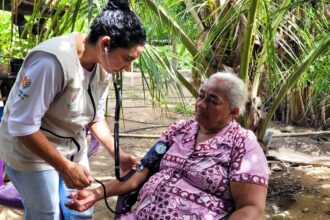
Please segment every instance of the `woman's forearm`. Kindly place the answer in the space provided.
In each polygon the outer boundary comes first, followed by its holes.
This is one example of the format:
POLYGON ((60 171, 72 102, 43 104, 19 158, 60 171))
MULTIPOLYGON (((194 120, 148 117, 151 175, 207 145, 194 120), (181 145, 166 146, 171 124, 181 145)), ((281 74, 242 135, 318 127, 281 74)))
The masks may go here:
POLYGON ((41 131, 38 131, 34 133, 26 136, 19 136, 18 139, 19 139, 21 143, 23 143, 25 147, 38 156, 43 159, 61 173, 65 171, 67 169, 67 165, 69 161, 52 145, 46 137, 41 131))
POLYGON ((21 136, 17 137, 21 143, 23 143, 27 149, 28 149, 33 153, 43 159, 49 164, 55 168, 61 175, 65 183, 68 188, 82 189, 89 186, 91 184, 92 178, 88 170, 83 166, 77 163, 71 161, 64 157, 54 146, 40 130, 36 132, 25 136, 21 136))
POLYGON ((90 127, 91 131, 94 136, 100 143, 102 145, 105 147, 112 157, 114 156, 114 142, 111 130, 110 129, 105 120, 101 121, 91 123, 89 127, 90 127))
MULTIPOLYGON (((141 171, 142 172, 137 172, 131 177, 127 180, 123 182, 119 182, 118 180, 112 180, 105 183, 104 183, 106 191, 106 197, 110 197, 111 196, 124 194, 132 191, 142 184, 146 179, 148 175, 149 171, 147 168, 146 168, 141 171)), ((103 188, 104 187, 100 186, 92 191, 94 192, 96 198, 96 202, 104 198, 104 193, 103 188)))

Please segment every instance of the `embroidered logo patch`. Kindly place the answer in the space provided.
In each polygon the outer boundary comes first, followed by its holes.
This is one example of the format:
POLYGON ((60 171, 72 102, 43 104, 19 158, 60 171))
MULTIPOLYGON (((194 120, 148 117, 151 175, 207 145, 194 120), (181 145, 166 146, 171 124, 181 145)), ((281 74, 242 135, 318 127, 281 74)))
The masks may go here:
POLYGON ((71 104, 67 104, 67 108, 71 110, 75 109, 77 106, 77 104, 73 103, 71 104))
POLYGON ((32 80, 30 79, 26 76, 24 76, 22 80, 21 85, 18 91, 18 96, 22 99, 26 98, 29 96, 23 91, 26 89, 30 87, 32 83, 32 80))
POLYGON ((75 95, 74 93, 71 99, 69 104, 67 104, 67 108, 71 110, 75 109, 76 107, 77 109, 77 105, 76 101, 78 94, 79 93, 75 93, 75 95))

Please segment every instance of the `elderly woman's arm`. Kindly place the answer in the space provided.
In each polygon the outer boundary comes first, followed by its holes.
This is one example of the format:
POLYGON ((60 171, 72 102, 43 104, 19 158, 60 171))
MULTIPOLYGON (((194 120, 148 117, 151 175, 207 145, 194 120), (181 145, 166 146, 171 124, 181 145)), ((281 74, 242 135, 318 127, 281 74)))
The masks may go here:
MULTIPOLYGON (((68 197, 73 199, 65 204, 68 208, 73 209, 79 211, 84 211, 88 209, 92 206, 98 201, 104 198, 104 191, 102 185, 97 188, 93 189, 85 189, 76 191, 70 194, 68 197)), ((104 183, 106 191, 106 198, 115 195, 119 195, 130 192, 140 186, 146 179, 148 175, 149 171, 148 169, 144 169, 140 172, 136 172, 132 177, 127 180, 123 182, 119 182, 118 180, 111 180, 105 183, 104 183)))
POLYGON ((260 220, 264 219, 266 202, 267 191, 266 187, 254 184, 238 182, 231 181, 230 186, 231 191, 235 204, 236 209, 230 216, 229 220, 260 220))

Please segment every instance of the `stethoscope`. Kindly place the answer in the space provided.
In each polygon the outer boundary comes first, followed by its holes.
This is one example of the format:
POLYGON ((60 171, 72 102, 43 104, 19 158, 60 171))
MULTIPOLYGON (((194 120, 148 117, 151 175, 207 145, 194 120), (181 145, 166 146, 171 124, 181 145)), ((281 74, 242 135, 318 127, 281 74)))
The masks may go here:
MULTIPOLYGON (((115 171, 115 175, 117 180, 121 182, 122 182, 130 178, 137 170, 133 168, 125 176, 121 177, 120 174, 120 159, 119 138, 119 124, 121 105, 121 89, 120 85, 121 79, 121 75, 122 74, 118 73, 114 75, 113 80, 113 84, 115 92, 116 100, 115 110, 114 125, 114 141, 115 171)), ((114 211, 107 202, 106 189, 103 183, 95 178, 95 181, 101 185, 103 189, 105 203, 108 210, 115 214, 122 214, 122 213, 114 211)), ((105 47, 105 56, 108 67, 110 67, 110 66, 107 54, 108 53, 108 49, 109 48, 105 47)))
POLYGON ((119 139, 119 124, 121 105, 121 88, 119 83, 115 81, 113 83, 116 99, 115 111, 114 122, 114 149, 115 169, 115 175, 117 180, 121 182, 125 181, 131 177, 136 171, 135 169, 130 170, 126 175, 121 177, 120 172, 120 158, 119 139))
MULTIPOLYGON (((119 136, 119 125, 121 105, 121 87, 120 85, 122 81, 119 73, 114 76, 113 84, 115 93, 116 100, 115 105, 114 128, 114 148, 115 170, 115 175, 117 180, 121 182, 125 181, 131 177, 135 173, 140 171, 144 168, 141 161, 141 164, 135 167, 129 171, 126 175, 122 176, 120 174, 120 159, 119 136)), ((149 156, 145 156, 142 160, 144 160, 147 164, 151 164, 151 163, 155 158, 159 158, 159 156, 164 154, 168 148, 168 145, 163 141, 157 141, 152 148, 155 147, 155 151, 151 154, 149 156), (164 148, 165 144, 167 146, 164 148)), ((123 213, 112 210, 107 201, 106 190, 104 184, 100 181, 95 179, 95 181, 99 183, 103 187, 104 197, 105 203, 108 210, 115 214, 121 214, 123 213)), ((131 193, 135 193, 139 191, 134 191, 131 193)))
MULTIPOLYGON (((120 85, 122 81, 121 73, 115 73, 113 76, 113 84, 115 93, 116 101, 115 109, 114 124, 114 143, 115 171, 115 175, 117 180, 121 182, 125 181, 126 180, 132 176, 136 171, 137 170, 133 169, 126 174, 125 176, 121 177, 120 174, 120 159, 119 138, 119 124, 121 105, 121 89, 120 85)), ((108 66, 110 69, 110 63, 107 56, 108 52, 108 48, 106 46, 105 49, 105 58, 108 66)))
MULTIPOLYGON (((141 159, 140 164, 134 167, 126 175, 122 176, 120 174, 120 160, 119 137, 119 124, 121 104, 121 90, 120 83, 121 81, 118 75, 115 75, 115 79, 113 83, 116 99, 115 111, 114 124, 114 137, 115 171, 115 175, 117 180, 121 182, 125 181, 131 177, 134 173, 142 171, 144 168, 144 166, 149 169, 150 172, 154 172, 157 166, 152 165, 155 161, 159 161, 163 156, 166 152, 168 150, 169 146, 167 142, 163 140, 158 140, 150 149, 145 156, 141 159)), ((107 207, 110 211, 116 214, 122 214, 121 212, 117 212, 111 209, 107 201, 106 196, 106 189, 103 183, 95 179, 95 181, 101 184, 103 188, 104 195, 104 199, 107 207)), ((122 205, 128 208, 130 205, 124 202, 122 205)), ((131 191, 131 195, 137 193, 139 189, 132 192, 131 191)), ((129 202, 129 197, 126 197, 127 202, 129 202)))
MULTIPOLYGON (((133 168, 126 175, 122 176, 120 174, 120 159, 119 138, 119 122, 120 118, 121 102, 121 89, 120 84, 119 75, 116 75, 114 80, 113 83, 115 93, 116 101, 115 107, 114 126, 114 132, 113 130, 114 136, 114 149, 115 169, 115 175, 117 180, 121 182, 125 181, 131 177, 137 170, 133 168)), ((115 214, 123 214, 120 212, 118 212, 112 209, 108 203, 107 198, 105 185, 100 181, 96 179, 94 180, 101 185, 103 189, 104 195, 104 199, 106 206, 108 210, 115 214)))

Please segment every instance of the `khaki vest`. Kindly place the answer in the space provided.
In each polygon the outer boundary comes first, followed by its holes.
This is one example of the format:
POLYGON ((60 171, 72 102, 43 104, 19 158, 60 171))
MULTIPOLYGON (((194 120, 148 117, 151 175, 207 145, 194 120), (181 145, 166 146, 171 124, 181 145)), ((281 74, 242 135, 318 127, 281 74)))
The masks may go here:
MULTIPOLYGON (((97 64, 95 75, 92 80, 84 77, 84 72, 77 55, 74 37, 76 33, 72 33, 66 36, 55 37, 46 41, 31 49, 27 57, 36 51, 43 51, 55 56, 60 63, 64 74, 64 84, 63 89, 59 95, 53 101, 41 121, 41 130, 59 152, 60 151, 66 158, 84 165, 88 168, 87 147, 87 143, 85 131, 85 126, 90 123, 94 119, 98 106, 98 102, 102 95, 108 91, 109 79, 108 74, 97 64)), ((10 108, 12 100, 18 95, 18 90, 21 84, 23 70, 18 73, 17 79, 11 91, 5 108, 0 127, 0 150, 1 158, 10 166, 15 169, 25 171, 32 171, 54 169, 42 159, 28 150, 18 139, 9 135, 7 119, 11 109, 10 108)))

